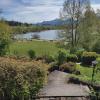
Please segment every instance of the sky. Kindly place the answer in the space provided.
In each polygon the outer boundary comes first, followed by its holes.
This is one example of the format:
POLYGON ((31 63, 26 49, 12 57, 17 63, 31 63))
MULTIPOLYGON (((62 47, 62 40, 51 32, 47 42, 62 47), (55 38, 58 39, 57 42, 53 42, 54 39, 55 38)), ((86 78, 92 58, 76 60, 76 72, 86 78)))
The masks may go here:
MULTIPOLYGON (((52 20, 58 18, 59 18, 59 12, 62 7, 63 3, 66 0, 0 0, 0 9, 2 9, 3 13, 0 15, 4 18, 8 20, 12 20, 24 22, 31 23, 35 23, 39 22, 52 20)), ((99 8, 100 10, 100 0, 91 0, 92 2, 92 6, 95 10, 99 8)))

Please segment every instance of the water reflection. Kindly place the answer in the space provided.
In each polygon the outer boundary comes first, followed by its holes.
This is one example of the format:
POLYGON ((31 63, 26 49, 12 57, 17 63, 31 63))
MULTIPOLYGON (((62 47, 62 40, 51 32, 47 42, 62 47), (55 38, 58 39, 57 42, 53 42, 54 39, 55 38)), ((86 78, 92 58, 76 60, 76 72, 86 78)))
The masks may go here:
POLYGON ((46 30, 48 31, 35 32, 29 32, 25 34, 18 34, 13 38, 18 39, 25 39, 29 40, 33 38, 34 38, 34 35, 37 39, 41 38, 39 39, 48 40, 54 40, 58 39, 58 31, 61 31, 59 30, 46 30))

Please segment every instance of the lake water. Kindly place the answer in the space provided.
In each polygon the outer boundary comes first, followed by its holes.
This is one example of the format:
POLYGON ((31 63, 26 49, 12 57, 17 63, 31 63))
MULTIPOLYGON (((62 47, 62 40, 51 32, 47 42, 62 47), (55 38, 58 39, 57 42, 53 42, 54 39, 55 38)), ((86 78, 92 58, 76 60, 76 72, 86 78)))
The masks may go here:
POLYGON ((48 31, 35 32, 29 32, 25 34, 18 34, 13 38, 18 39, 25 39, 29 40, 33 38, 33 35, 37 35, 36 34, 41 38, 39 39, 48 40, 54 40, 58 39, 58 31, 61 31, 59 30, 46 30, 48 31))

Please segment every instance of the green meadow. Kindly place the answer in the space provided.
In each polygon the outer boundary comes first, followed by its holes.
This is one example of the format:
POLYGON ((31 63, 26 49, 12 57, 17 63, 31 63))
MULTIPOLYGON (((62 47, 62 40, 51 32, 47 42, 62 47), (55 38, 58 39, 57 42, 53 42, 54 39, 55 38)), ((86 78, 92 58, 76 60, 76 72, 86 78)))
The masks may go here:
POLYGON ((37 40, 33 40, 31 41, 16 41, 10 44, 9 50, 9 54, 11 55, 26 56, 28 55, 28 51, 30 50, 34 50, 36 54, 36 56, 49 55, 53 55, 57 54, 57 52, 61 49, 57 47, 56 43, 48 41, 37 40))
MULTIPOLYGON (((64 49, 62 48, 57 47, 56 43, 51 41, 34 40, 31 41, 16 41, 10 44, 9 53, 9 55, 24 56, 28 56, 28 51, 31 50, 35 51, 37 57, 38 56, 51 55, 53 56, 57 54, 59 50, 64 49)), ((77 65, 77 71, 78 69, 81 73, 81 75, 75 76, 81 79, 82 80, 91 81, 91 78, 93 71, 92 67, 88 67, 79 65, 77 65)), ((100 83, 100 79, 99 76, 100 78, 100 73, 96 73, 95 77, 95 81, 98 83, 100 83)), ((99 60, 100 58, 100 57, 98 58, 99 60)))

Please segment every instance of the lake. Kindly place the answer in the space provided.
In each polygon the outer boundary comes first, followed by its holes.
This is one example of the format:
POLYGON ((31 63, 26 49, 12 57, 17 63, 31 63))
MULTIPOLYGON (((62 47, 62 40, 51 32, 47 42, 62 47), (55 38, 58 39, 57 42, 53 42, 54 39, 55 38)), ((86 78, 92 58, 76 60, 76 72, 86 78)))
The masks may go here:
POLYGON ((16 39, 25 39, 29 40, 33 38, 34 35, 38 35, 39 37, 39 39, 48 40, 57 40, 58 38, 58 31, 61 31, 59 30, 45 30, 47 31, 35 32, 30 32, 23 34, 18 34, 13 37, 16 39))

